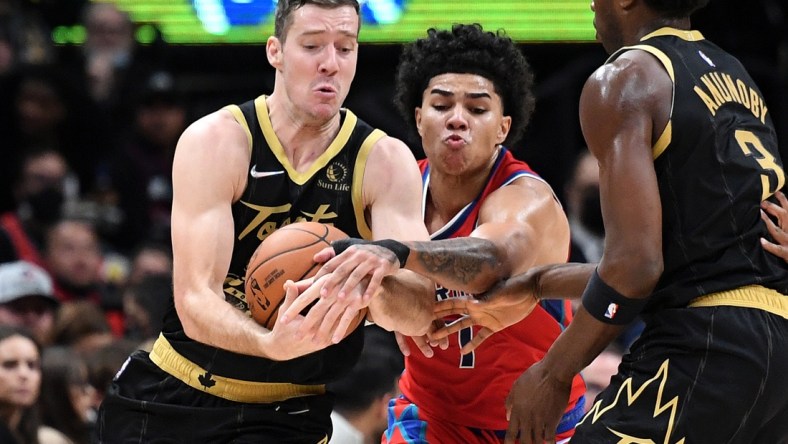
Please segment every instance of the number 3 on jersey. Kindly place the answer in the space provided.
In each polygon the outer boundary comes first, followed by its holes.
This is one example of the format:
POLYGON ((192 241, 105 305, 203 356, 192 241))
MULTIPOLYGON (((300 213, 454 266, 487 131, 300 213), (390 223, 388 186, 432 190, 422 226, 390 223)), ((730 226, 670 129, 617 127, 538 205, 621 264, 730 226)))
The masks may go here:
POLYGON ((783 187, 785 183, 785 176, 783 168, 777 164, 775 157, 764 147, 760 139, 753 132, 742 130, 735 130, 735 136, 736 140, 744 153, 747 157, 753 157, 763 170, 772 170, 777 177, 777 185, 773 190, 770 186, 769 174, 765 172, 761 173, 762 193, 761 200, 765 200, 775 192, 783 187), (752 150, 758 151, 756 156, 752 150))

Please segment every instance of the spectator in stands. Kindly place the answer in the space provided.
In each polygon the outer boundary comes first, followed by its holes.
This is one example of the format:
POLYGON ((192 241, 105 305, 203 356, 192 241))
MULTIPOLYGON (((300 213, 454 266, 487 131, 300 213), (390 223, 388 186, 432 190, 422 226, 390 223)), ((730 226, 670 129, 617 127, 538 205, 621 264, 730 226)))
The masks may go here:
POLYGON ((54 225, 49 231, 44 253, 45 261, 54 281, 56 297, 63 302, 70 301, 89 301, 104 311, 113 332, 119 337, 123 335, 123 324, 122 305, 117 291, 106 284, 103 279, 102 270, 103 259, 98 236, 92 225, 86 222, 74 219, 64 219, 54 225))
POLYGON ((572 247, 570 262, 599 262, 602 254, 604 241, 604 229, 599 194, 599 169, 597 160, 585 149, 578 154, 571 176, 565 185, 566 205, 570 228, 572 247))
POLYGON ((90 117, 92 125, 90 132, 96 143, 84 147, 84 166, 79 172, 85 190, 93 190, 95 177, 101 160, 114 149, 116 137, 132 118, 132 110, 137 86, 150 70, 146 61, 138 55, 138 47, 134 38, 134 27, 127 13, 119 9, 114 2, 85 2, 82 19, 85 29, 85 41, 63 67, 73 81, 81 99, 79 113, 90 117), (83 174, 91 176, 83 178, 83 174))
POLYGON ((41 380, 40 358, 41 352, 40 346, 26 329, 0 325, 0 397, 0 443, 7 444, 67 444, 64 436, 55 430, 42 425, 37 411, 34 406, 40 392, 41 380))
POLYGON ((93 407, 95 390, 89 382, 87 365, 83 357, 70 348, 61 346, 55 346, 44 349, 41 367, 42 379, 39 404, 42 423, 59 431, 68 437, 72 444, 88 444, 91 440, 91 433, 92 425, 95 421, 95 411, 93 407))
POLYGON ((169 244, 170 212, 172 204, 172 183, 171 170, 176 143, 187 125, 186 110, 181 95, 176 89, 175 80, 170 73, 159 70, 146 79, 134 110, 133 125, 120 141, 108 169, 111 190, 116 194, 118 203, 123 215, 123 222, 113 243, 122 250, 129 251, 145 239, 169 244))
POLYGON ((126 338, 142 342, 155 340, 162 328, 164 315, 169 305, 173 304, 173 288, 172 277, 167 274, 155 274, 142 277, 137 283, 132 283, 123 293, 123 309, 125 316, 126 338))
POLYGON ((130 354, 141 347, 139 342, 123 338, 125 339, 116 339, 94 349, 92 352, 85 356, 88 368, 88 378, 91 385, 95 388, 93 404, 94 410, 98 409, 114 377, 118 372, 130 354))
POLYGON ((0 262, 24 260, 43 266, 45 264, 41 252, 46 232, 61 216, 68 180, 68 167, 62 155, 53 150, 31 152, 22 160, 18 179, 14 188, 14 194, 18 209, 0 215, 0 262))
POLYGON ((350 373, 327 385, 327 390, 335 394, 335 406, 331 416, 334 429, 330 443, 341 444, 367 444, 380 443, 382 433, 386 430, 388 406, 389 401, 399 394, 397 386, 400 375, 404 368, 404 361, 392 333, 373 325, 365 327, 364 347, 360 358, 350 373))
POLYGON ((23 327, 30 331, 40 344, 47 344, 51 336, 54 325, 55 313, 60 303, 54 297, 52 281, 48 274, 41 268, 31 263, 23 261, 0 263, 0 325, 19 327, 23 327))
POLYGON ((22 2, 18 0, 0 0, 0 28, 10 41, 13 42, 16 58, 20 64, 46 64, 54 61, 55 53, 49 30, 38 10, 28 4, 33 2, 22 2))
POLYGON ((99 103, 104 104, 121 99, 117 96, 125 86, 124 82, 132 80, 124 78, 125 71, 131 64, 133 60, 135 43, 134 38, 134 27, 128 14, 118 9, 114 3, 87 3, 82 17, 86 32, 83 48, 85 59, 84 69, 87 75, 89 96, 99 103))
POLYGON ((131 258, 131 265, 127 281, 130 285, 140 282, 145 276, 154 275, 170 275, 173 270, 173 262, 171 249, 167 244, 163 244, 151 242, 144 242, 138 246, 131 258))
POLYGON ((3 144, 7 151, 12 165, 33 151, 54 150, 63 155, 69 165, 73 167, 81 185, 89 184, 95 168, 93 159, 97 157, 97 150, 107 148, 101 144, 107 139, 97 136, 103 131, 95 113, 86 112, 80 108, 84 102, 61 66, 53 64, 44 66, 25 66, 19 69, 18 79, 9 85, 11 108, 7 132, 3 134, 3 144))
POLYGON ((83 356, 88 356, 94 352, 117 339, 110 328, 105 315, 98 306, 89 301, 63 302, 56 317, 52 335, 52 344, 70 347, 83 356))

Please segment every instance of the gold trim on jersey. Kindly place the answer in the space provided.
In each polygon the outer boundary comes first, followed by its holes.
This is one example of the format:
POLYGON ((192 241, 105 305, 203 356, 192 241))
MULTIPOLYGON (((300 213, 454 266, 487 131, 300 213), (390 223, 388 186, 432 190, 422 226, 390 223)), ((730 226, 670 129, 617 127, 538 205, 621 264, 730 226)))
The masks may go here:
POLYGON ((249 152, 252 153, 252 135, 247 121, 244 115, 239 106, 235 105, 229 105, 222 108, 230 112, 238 123, 241 125, 246 133, 247 137, 249 152))
POLYGON ((653 37, 666 36, 674 36, 682 39, 686 41, 698 41, 706 39, 699 31, 693 30, 685 30, 669 27, 663 27, 652 32, 639 39, 643 41, 653 37))
POLYGON ((759 309, 782 317, 788 320, 788 296, 782 294, 772 289, 757 285, 750 285, 744 287, 710 294, 699 297, 691 301, 688 307, 734 306, 739 307, 759 309))
MULTIPOLYGON (((622 439, 617 443, 625 443, 629 444, 661 442, 665 444, 671 444, 671 436, 674 431, 674 426, 679 407, 680 400, 678 396, 668 399, 669 395, 664 392, 667 384, 669 371, 669 358, 662 363, 655 376, 647 380, 636 388, 632 378, 627 378, 620 386, 612 402, 605 407, 602 400, 596 402, 579 422, 578 426, 588 420, 593 424, 608 411, 616 407, 623 409, 638 401, 639 397, 650 387, 657 392, 654 398, 653 419, 661 418, 667 423, 664 428, 665 434, 663 438, 655 442, 654 437, 637 437, 626 434, 608 427, 608 431, 622 439)), ((683 444, 686 439, 682 437, 674 444, 683 444)), ((649 402, 647 396, 645 401, 639 402, 649 402)))
POLYGON ((358 231, 362 238, 367 239, 372 239, 372 231, 366 221, 363 194, 363 182, 367 161, 372 148, 380 139, 386 135, 383 131, 375 128, 362 143, 358 153, 354 167, 353 178, 351 193, 357 227, 358 231))
POLYGON ((194 389, 225 399, 237 402, 252 403, 266 403, 277 402, 292 398, 325 394, 325 385, 302 385, 286 383, 267 383, 241 380, 224 377, 212 374, 178 353, 161 334, 155 342, 149 355, 151 360, 161 369, 194 389))
MULTIPOLYGON (((652 148, 652 155, 655 160, 667 149, 672 139, 672 125, 671 121, 675 99, 675 72, 670 58, 662 51, 650 45, 635 45, 621 49, 624 50, 638 49, 647 52, 652 55, 660 61, 666 70, 674 86, 672 90, 670 116, 667 124, 665 128, 655 144, 652 148)), ((665 29, 673 29, 671 28, 662 28, 665 29)))
POLYGON ((672 122, 673 121, 669 120, 662 134, 655 144, 652 150, 653 154, 653 157, 655 160, 666 150, 672 139, 672 122))
POLYGON ((672 63, 670 59, 665 53, 658 49, 652 46, 648 45, 633 45, 622 49, 626 50, 637 49, 642 50, 649 53, 658 59, 662 63, 666 70, 672 82, 675 83, 675 74, 672 63))
POLYGON ((291 164, 280 142, 273 129, 269 116, 266 101, 266 96, 264 95, 255 99, 255 106, 260 128, 270 149, 287 172, 291 180, 298 185, 302 185, 308 181, 315 173, 325 167, 329 162, 347 143, 352 134, 357 122, 357 117, 349 110, 345 109, 345 118, 337 135, 325 151, 315 160, 307 171, 303 172, 298 172, 291 164))

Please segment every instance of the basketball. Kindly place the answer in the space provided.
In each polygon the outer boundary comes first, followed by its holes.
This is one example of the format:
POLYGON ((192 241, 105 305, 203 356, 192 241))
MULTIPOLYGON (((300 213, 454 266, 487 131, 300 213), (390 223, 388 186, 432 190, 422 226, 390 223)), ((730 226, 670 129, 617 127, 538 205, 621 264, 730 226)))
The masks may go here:
MULTIPOLYGON (((262 241, 252 256, 247 266, 245 281, 245 292, 249 309, 254 320, 268 329, 272 329, 276 321, 279 309, 285 299, 284 283, 289 279, 295 282, 314 276, 322 265, 314 262, 313 257, 316 253, 329 246, 332 241, 349 237, 344 232, 330 225, 313 222, 296 222, 279 228, 262 241)), ((351 323, 348 332, 352 331, 365 319, 367 309, 362 309, 351 323)))

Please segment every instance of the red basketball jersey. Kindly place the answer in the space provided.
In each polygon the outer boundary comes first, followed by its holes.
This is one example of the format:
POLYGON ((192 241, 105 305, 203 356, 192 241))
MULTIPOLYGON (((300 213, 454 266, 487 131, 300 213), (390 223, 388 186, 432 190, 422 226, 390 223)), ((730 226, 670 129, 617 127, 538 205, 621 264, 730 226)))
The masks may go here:
MULTIPOLYGON (((404 395, 422 410, 445 421, 483 429, 504 430, 508 427, 504 406, 505 400, 516 379, 530 366, 540 360, 571 319, 571 306, 569 301, 543 301, 527 318, 491 336, 473 352, 463 356, 460 352, 461 344, 468 343, 480 327, 466 328, 450 337, 448 350, 434 349, 434 357, 428 359, 416 350, 406 358, 406 368, 400 381, 400 387, 404 395)), ((432 234, 432 239, 467 237, 476 228, 479 210, 486 197, 496 190, 521 177, 529 177, 542 180, 527 164, 514 158, 508 150, 502 147, 485 187, 478 197, 464 208, 444 227, 432 234)), ((575 376, 567 411, 584 395, 585 386, 580 376, 575 376)), ((429 188, 430 166, 427 159, 419 161, 424 186, 423 209, 429 188)), ((440 300, 461 296, 462 292, 443 288, 436 282, 436 299, 440 300)))

